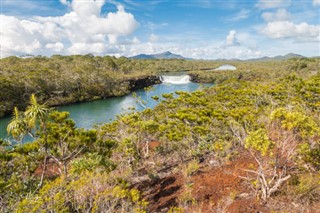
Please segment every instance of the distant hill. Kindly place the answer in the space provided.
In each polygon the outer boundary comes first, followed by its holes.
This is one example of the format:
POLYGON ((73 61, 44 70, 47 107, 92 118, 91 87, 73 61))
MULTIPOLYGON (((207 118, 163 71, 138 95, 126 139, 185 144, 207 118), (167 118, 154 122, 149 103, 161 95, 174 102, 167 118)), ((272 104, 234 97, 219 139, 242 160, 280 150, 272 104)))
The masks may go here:
POLYGON ((145 54, 140 54, 129 58, 134 59, 186 59, 183 56, 171 53, 172 52, 166 51, 168 52, 165 52, 157 54, 149 54, 151 55, 145 54))
MULTIPOLYGON (((280 55, 272 57, 265 56, 260 58, 256 58, 243 60, 237 59, 218 59, 212 61, 262 61, 281 60, 285 60, 293 58, 305 58, 307 57, 298 54, 292 53, 288 53, 288 54, 281 56, 283 55, 280 55)), ((156 54, 141 54, 134 56, 128 58, 135 59, 182 59, 193 60, 190 58, 186 58, 180 55, 171 53, 170 51, 167 51, 162 53, 156 54)))
POLYGON ((279 60, 285 60, 293 58, 305 58, 307 57, 298 54, 292 53, 288 53, 290 54, 287 54, 283 56, 279 55, 280 56, 270 57, 264 57, 252 59, 245 60, 248 61, 264 61, 279 60))

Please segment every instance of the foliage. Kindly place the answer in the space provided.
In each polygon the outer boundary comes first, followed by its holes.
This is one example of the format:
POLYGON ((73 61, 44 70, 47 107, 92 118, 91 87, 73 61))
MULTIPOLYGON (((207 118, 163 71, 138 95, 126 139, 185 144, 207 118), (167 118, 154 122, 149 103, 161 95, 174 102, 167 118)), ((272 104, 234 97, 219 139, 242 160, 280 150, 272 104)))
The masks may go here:
MULTIPOLYGON (((11 109, 14 104, 21 109, 27 109, 25 113, 16 108, 8 130, 16 139, 21 141, 23 135, 30 134, 35 138, 35 142, 24 144, 10 144, 0 139, 0 211, 40 212, 44 211, 69 212, 102 211, 107 209, 111 212, 145 212, 148 207, 143 195, 135 187, 138 179, 148 172, 159 178, 161 171, 168 171, 177 167, 186 168, 187 177, 193 174, 204 164, 214 158, 223 165, 223 159, 246 148, 256 163, 248 169, 246 179, 253 184, 256 193, 266 200, 271 196, 276 196, 279 191, 294 190, 301 196, 310 195, 314 201, 319 198, 318 188, 314 189, 315 180, 308 182, 308 175, 313 177, 319 173, 320 145, 319 75, 316 59, 291 60, 279 62, 234 62, 238 69, 234 72, 220 72, 199 69, 215 67, 217 62, 191 62, 176 60, 169 61, 157 60, 131 60, 124 58, 80 56, 54 56, 50 58, 19 59, 12 57, 0 60, 4 65, 1 88, 0 103, 7 109, 11 109), (128 78, 138 78, 144 75, 152 75, 160 71, 177 71, 183 68, 191 68, 195 80, 220 82, 216 86, 189 93, 179 91, 159 97, 149 97, 162 102, 154 108, 121 116, 114 122, 102 125, 90 130, 79 129, 66 112, 58 112, 48 108, 56 99, 58 104, 104 97, 126 93, 130 85, 128 78), (295 176, 299 177, 295 186, 283 188, 295 176), (33 96, 28 104, 24 97, 38 90, 37 97, 33 96), (8 80, 9 73, 17 73, 16 77, 8 80), (56 169, 55 173, 45 172, 56 169), (46 105, 42 104, 44 100, 48 101, 46 105)), ((194 201, 191 182, 188 191, 181 205, 194 201)), ((172 211, 180 211, 180 208, 172 208, 172 211)))
MULTIPOLYGON (((30 193, 34 193, 39 189, 45 190, 42 186, 45 179, 49 180, 55 177, 56 174, 49 175, 48 167, 57 164, 52 168, 57 168, 60 174, 64 174, 66 179, 68 173, 69 163, 79 156, 88 152, 92 152, 91 156, 94 160, 94 164, 89 162, 83 166, 83 160, 79 159, 74 163, 75 167, 72 171, 79 174, 83 171, 88 171, 88 163, 91 169, 99 167, 103 167, 105 171, 112 171, 115 167, 108 159, 111 155, 111 149, 115 144, 111 141, 103 141, 98 139, 97 130, 89 130, 77 129, 73 120, 69 119, 69 113, 65 112, 51 111, 43 105, 38 104, 35 96, 31 96, 31 102, 23 116, 16 110, 12 121, 9 125, 8 129, 13 135, 17 132, 14 128, 18 128, 20 138, 23 137, 22 133, 31 133, 35 138, 35 142, 23 144, 18 144, 10 148, 3 148, 1 155, 4 160, 1 164, 1 169, 0 190, 5 191, 9 186, 12 190, 3 198, 10 202, 19 199, 30 193), (18 118, 26 125, 15 125, 18 118), (38 186, 36 187, 37 180, 39 180, 38 186)), ((58 211, 66 211, 69 209, 61 203, 62 206, 51 206, 58 211)), ((0 146, 4 146, 8 144, 2 142, 0 146)), ((63 195, 57 194, 58 198, 63 195)), ((4 204, 15 206, 9 203, 4 204)))
POLYGON ((265 131, 266 130, 260 129, 257 130, 248 134, 247 138, 245 140, 245 148, 249 148, 261 152, 261 155, 264 156, 269 155, 267 154, 272 155, 272 152, 270 152, 272 149, 274 145, 274 142, 270 140, 265 131))
POLYGON ((193 160, 188 163, 186 169, 185 167, 185 172, 187 176, 190 176, 194 174, 198 171, 200 166, 199 167, 199 163, 195 160, 193 160))
POLYGON ((38 212, 42 211, 65 212, 71 212, 75 211, 80 212, 86 212, 90 211, 97 212, 105 211, 110 212, 144 212, 147 203, 142 199, 138 190, 134 189, 129 189, 126 184, 118 183, 109 175, 105 173, 98 174, 87 172, 79 176, 74 176, 72 181, 65 180, 64 177, 60 177, 49 183, 43 186, 39 193, 39 194, 33 196, 25 199, 19 204, 17 212, 38 212))
POLYGON ((45 102, 50 106, 100 99, 113 96, 119 96, 130 93, 128 92, 135 88, 142 88, 153 84, 158 81, 155 76, 161 73, 171 71, 194 70, 216 66, 216 62, 181 60, 134 60, 123 57, 118 58, 107 56, 101 57, 99 56, 93 57, 89 55, 78 55, 68 56, 54 55, 50 58, 41 56, 30 58, 25 58, 11 57, 0 59, 0 65, 1 69, 0 76, 0 107, 0 117, 10 113, 14 106, 24 110, 27 105, 29 96, 34 93, 41 102, 45 102), (140 83, 147 79, 144 86, 135 84, 140 83))

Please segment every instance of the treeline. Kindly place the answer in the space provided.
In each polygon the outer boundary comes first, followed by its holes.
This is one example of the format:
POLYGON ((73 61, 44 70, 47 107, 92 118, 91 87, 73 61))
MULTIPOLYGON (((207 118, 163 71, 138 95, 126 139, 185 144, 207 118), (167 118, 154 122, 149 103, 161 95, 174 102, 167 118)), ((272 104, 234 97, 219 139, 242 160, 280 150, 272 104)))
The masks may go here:
POLYGON ((134 60, 123 57, 118 58, 107 56, 103 57, 88 55, 83 55, 65 56, 55 55, 49 58, 40 56, 31 58, 8 57, 0 60, 0 117, 11 113, 14 106, 24 109, 31 94, 36 94, 39 100, 46 103, 50 106, 55 106, 72 103, 102 99, 108 97, 125 95, 131 90, 137 87, 144 87, 149 86, 157 82, 157 76, 164 72, 188 71, 193 76, 193 80, 199 82, 222 82, 231 77, 250 79, 255 79, 276 78, 287 74, 294 71, 302 73, 309 70, 314 70, 318 69, 319 59, 291 59, 287 61, 261 62, 247 62, 235 61, 231 63, 236 66, 238 71, 214 71, 213 69, 225 63, 230 63, 227 61, 220 61, 172 60, 134 60))
MULTIPOLYGON (((77 129, 67 113, 61 112, 49 111, 32 96, 25 112, 15 111, 15 115, 8 128, 11 134, 18 140, 25 134, 31 133, 37 139, 32 143, 20 145, 10 145, 3 141, 0 145, 0 210, 7 212, 38 212, 42 211, 63 212, 147 212, 149 203, 143 198, 143 193, 133 186, 146 179, 157 180, 164 171, 168 172, 181 171, 185 176, 184 198, 172 206, 171 212, 179 212, 200 209, 202 200, 197 200, 193 195, 191 177, 199 168, 199 164, 214 159, 220 167, 235 159, 244 152, 252 157, 254 163, 247 167, 244 183, 251 191, 247 197, 258 198, 266 203, 273 197, 287 205, 303 206, 305 210, 320 201, 319 173, 320 167, 320 71, 311 61, 303 71, 287 71, 291 74, 279 74, 279 78, 261 80, 259 71, 248 80, 232 75, 222 83, 211 88, 189 93, 177 91, 178 98, 173 98, 173 94, 163 95, 164 101, 152 110, 148 109, 120 117, 115 121, 90 130, 77 129), (157 144, 152 149, 150 144, 157 144)), ((211 209, 218 208, 217 203, 212 203, 211 209)), ((243 193, 239 190, 234 197, 243 193)))
POLYGON ((170 71, 193 70, 215 67, 217 63, 202 61, 170 60, 133 60, 123 57, 118 58, 107 56, 103 57, 88 55, 83 55, 65 56, 55 55, 49 58, 40 56, 31 58, 8 57, 0 60, 0 118, 4 115, 12 112, 14 106, 24 109, 31 94, 36 94, 39 100, 53 106, 70 103, 100 99, 112 96, 118 96, 126 94, 134 87, 139 86, 134 84, 137 79, 141 79, 140 84, 146 79, 145 85, 139 85, 144 87, 155 83, 155 76, 162 72, 170 71))
MULTIPOLYGON (((267 81, 277 79, 289 75, 293 73, 300 77, 305 78, 319 71, 320 67, 320 58, 293 58, 288 60, 262 61, 257 62, 245 61, 234 61, 230 63, 235 66, 236 66, 237 70, 233 71, 210 71, 196 70, 188 72, 194 77, 195 81, 202 82, 211 82, 220 83, 228 79, 232 78, 236 78, 244 80, 253 81, 267 81)), ((227 64, 231 62, 225 62, 227 64)))

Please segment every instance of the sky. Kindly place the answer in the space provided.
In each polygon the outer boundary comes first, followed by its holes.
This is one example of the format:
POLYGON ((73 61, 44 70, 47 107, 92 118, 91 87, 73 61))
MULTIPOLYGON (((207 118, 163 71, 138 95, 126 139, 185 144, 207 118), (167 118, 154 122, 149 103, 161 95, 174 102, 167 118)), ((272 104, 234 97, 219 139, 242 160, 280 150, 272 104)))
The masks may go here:
POLYGON ((244 59, 268 56, 284 55, 291 52, 309 57, 320 56, 320 0, 1 0, 0 31, 1 38, 0 42, 1 46, 0 57, 19 56, 28 54, 50 56, 56 54, 65 55, 84 54, 124 56, 128 57, 140 54, 151 54, 169 51, 189 58, 202 59, 244 59))

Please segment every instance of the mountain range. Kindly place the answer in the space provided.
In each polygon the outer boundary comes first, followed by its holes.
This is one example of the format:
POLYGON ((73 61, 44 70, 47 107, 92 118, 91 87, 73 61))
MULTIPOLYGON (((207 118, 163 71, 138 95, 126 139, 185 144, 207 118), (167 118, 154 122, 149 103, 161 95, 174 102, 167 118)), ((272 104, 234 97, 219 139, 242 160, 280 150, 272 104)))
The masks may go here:
POLYGON ((287 54, 282 56, 280 55, 273 57, 267 57, 267 56, 259 58, 245 60, 248 61, 263 61, 278 60, 285 60, 293 58, 305 58, 307 57, 297 54, 293 53, 289 53, 287 54))
MULTIPOLYGON (((183 57, 183 56, 176 54, 174 54, 169 51, 168 51, 166 52, 165 52, 157 54, 140 54, 135 56, 129 57, 132 59, 184 59, 191 60, 193 59, 183 57)), ((282 56, 280 55, 272 57, 267 57, 267 56, 259 58, 249 59, 245 60, 233 59, 217 59, 213 61, 262 61, 281 60, 285 60, 293 58, 305 58, 307 57, 298 54, 292 53, 290 53, 282 56)))
POLYGON ((129 58, 134 59, 186 59, 186 58, 180 55, 171 53, 172 52, 166 51, 168 52, 165 52, 157 54, 140 54, 129 58))

